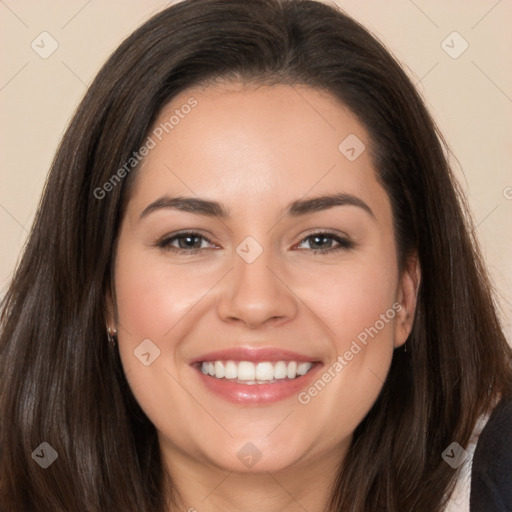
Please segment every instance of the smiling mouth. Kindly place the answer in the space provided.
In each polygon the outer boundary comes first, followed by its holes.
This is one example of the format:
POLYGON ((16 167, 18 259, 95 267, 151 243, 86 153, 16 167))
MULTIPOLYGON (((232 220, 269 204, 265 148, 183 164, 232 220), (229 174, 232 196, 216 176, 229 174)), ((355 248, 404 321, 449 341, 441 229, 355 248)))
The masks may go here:
POLYGON ((264 361, 260 362, 223 360, 205 361, 199 364, 202 373, 216 379, 247 385, 262 384, 272 384, 297 379, 307 374, 313 366, 313 362, 281 361, 274 362, 264 361))

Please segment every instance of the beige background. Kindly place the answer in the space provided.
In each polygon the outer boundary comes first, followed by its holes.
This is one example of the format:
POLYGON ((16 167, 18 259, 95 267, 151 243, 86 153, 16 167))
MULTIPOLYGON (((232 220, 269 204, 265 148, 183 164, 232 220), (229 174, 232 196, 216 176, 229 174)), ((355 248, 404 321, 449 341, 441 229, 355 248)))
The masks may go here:
MULTIPOLYGON (((512 45, 512 2, 508 0, 338 0, 338 5, 372 31, 397 56, 419 88, 458 160, 456 171, 467 194, 490 272, 498 290, 501 312, 509 341, 512 341, 512 265, 510 236, 512 225, 512 145, 510 139, 512 124, 512 80, 510 52, 512 45), (463 49, 465 39, 469 46, 458 58, 451 58, 443 48, 454 54, 463 49), (464 39, 451 35, 456 30, 464 39)), ((2 50, 2 62, 0 74, 0 111, 1 115, 0 154, 0 295, 4 294, 30 228, 49 167, 60 138, 79 101, 101 65, 120 42, 141 23, 172 2, 123 0, 25 0, 0 0, 0 39, 2 50), (30 46, 44 30, 59 43, 56 51, 46 59, 41 58, 30 46)))

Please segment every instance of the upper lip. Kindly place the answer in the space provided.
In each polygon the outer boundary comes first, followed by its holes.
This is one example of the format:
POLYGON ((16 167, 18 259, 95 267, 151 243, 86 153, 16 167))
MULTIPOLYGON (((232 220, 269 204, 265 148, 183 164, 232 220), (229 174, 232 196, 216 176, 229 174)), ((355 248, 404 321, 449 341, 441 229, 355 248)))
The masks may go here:
POLYGON ((286 361, 309 362, 316 362, 318 358, 275 347, 246 347, 240 346, 206 353, 191 360, 191 364, 208 361, 226 361, 231 360, 235 361, 268 362, 286 361))

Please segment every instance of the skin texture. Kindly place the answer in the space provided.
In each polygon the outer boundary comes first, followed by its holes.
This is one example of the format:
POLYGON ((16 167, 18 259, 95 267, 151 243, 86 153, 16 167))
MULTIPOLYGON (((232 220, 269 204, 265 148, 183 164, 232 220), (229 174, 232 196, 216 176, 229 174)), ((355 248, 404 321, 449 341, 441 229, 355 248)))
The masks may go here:
MULTIPOLYGON (((282 85, 251 87, 234 84, 218 84, 183 92, 162 111, 154 126, 165 120, 193 95, 198 104, 150 151, 139 170, 121 227, 115 264, 115 306, 110 302, 110 325, 118 330, 119 350, 127 378, 137 400, 158 430, 164 462, 181 494, 185 511, 192 508, 202 512, 223 510, 276 512, 305 510, 321 512, 328 498, 332 479, 356 428, 377 398, 389 368, 394 349, 402 345, 410 332, 420 271, 414 259, 399 275, 390 200, 377 180, 368 149, 352 162, 337 147, 348 135, 354 134, 369 148, 369 136, 353 114, 329 94, 303 86, 282 85), (306 406, 298 402, 297 395, 265 406, 231 403, 207 390, 189 361, 208 352, 237 346, 282 348, 307 355, 324 365, 318 377, 350 348, 352 341, 398 302, 403 307, 306 406), (164 194, 203 198, 221 202, 231 215, 223 219, 163 207, 141 218, 141 211, 164 194), (343 205, 295 217, 283 215, 291 201, 335 193, 354 194, 371 208, 373 216, 359 206, 343 205), (203 251, 195 254, 176 253, 157 246, 158 240, 182 230, 194 230, 207 238, 196 243, 203 251), (353 248, 321 253, 321 249, 340 247, 336 239, 328 239, 320 246, 307 236, 327 230, 352 241, 353 248), (133 352, 144 339, 151 339, 161 354, 150 366, 143 365, 133 352), (235 250, 248 235, 255 239, 264 252, 249 264, 235 250), (249 441, 261 452, 261 459, 249 469, 236 455, 249 441)), ((179 239, 171 243, 179 249, 179 239)))

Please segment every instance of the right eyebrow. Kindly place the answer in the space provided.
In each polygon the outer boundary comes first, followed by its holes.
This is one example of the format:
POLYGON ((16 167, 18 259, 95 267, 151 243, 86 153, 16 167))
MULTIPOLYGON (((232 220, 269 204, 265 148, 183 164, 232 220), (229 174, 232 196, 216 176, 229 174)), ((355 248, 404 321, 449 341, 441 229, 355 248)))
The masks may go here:
POLYGON ((192 197, 172 197, 164 195, 146 207, 140 214, 139 219, 141 219, 153 212, 162 209, 173 209, 207 216, 225 218, 229 216, 229 212, 219 203, 215 201, 208 200, 192 197))

